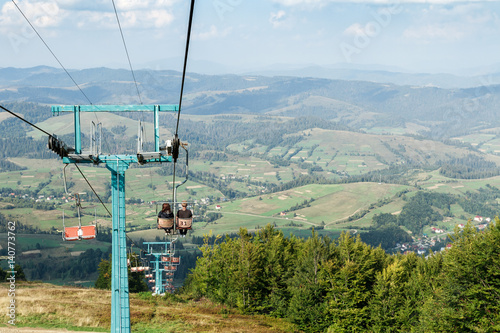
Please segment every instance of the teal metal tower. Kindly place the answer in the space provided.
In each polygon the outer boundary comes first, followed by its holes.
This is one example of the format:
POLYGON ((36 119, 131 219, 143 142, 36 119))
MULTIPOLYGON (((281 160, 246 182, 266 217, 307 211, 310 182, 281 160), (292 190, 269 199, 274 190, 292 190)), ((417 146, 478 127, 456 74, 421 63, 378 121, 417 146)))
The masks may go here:
MULTIPOLYGON (((112 201, 112 277, 111 290, 112 294, 111 315, 111 333, 129 333, 131 329, 130 324, 130 310, 126 242, 125 224, 126 220, 125 197, 125 173, 131 163, 137 163, 141 165, 149 163, 158 163, 171 162, 173 158, 169 147, 160 147, 159 122, 159 112, 179 112, 178 105, 77 105, 75 106, 52 106, 52 115, 58 115, 62 112, 73 112, 74 116, 75 145, 74 149, 68 147, 54 136, 49 137, 49 147, 61 156, 64 164, 87 163, 104 164, 111 173, 112 201), (95 136, 91 133, 92 138, 91 149, 87 152, 82 152, 80 116, 80 112, 154 112, 154 142, 155 150, 151 152, 142 152, 139 144, 137 155, 117 155, 101 154, 100 149, 95 136)), ((98 130, 99 126, 94 126, 94 130, 98 130)), ((173 152, 176 149, 174 143, 173 152)))
POLYGON ((165 290, 163 275, 164 271, 169 271, 168 267, 162 267, 162 264, 168 263, 171 264, 175 251, 174 245, 175 239, 171 241, 161 242, 144 242, 143 244, 148 246, 147 255, 151 255, 154 259, 154 265, 155 277, 154 275, 155 283, 155 290, 154 294, 159 295, 163 294, 165 290))

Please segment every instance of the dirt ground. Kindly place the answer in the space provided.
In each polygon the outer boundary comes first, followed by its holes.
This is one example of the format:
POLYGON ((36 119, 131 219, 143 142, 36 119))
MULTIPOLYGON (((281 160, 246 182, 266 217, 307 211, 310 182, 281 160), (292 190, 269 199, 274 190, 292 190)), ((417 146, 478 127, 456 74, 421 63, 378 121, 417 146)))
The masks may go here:
MULTIPOLYGON (((22 328, 10 327, 12 328, 4 327, 0 327, 0 333, 8 332, 9 333, 13 333, 17 332, 22 333, 59 333, 76 332, 74 331, 68 331, 63 329, 61 330, 48 329, 38 328, 28 328, 24 327, 22 328)), ((94 332, 86 332, 78 331, 78 333, 96 333, 94 332)))

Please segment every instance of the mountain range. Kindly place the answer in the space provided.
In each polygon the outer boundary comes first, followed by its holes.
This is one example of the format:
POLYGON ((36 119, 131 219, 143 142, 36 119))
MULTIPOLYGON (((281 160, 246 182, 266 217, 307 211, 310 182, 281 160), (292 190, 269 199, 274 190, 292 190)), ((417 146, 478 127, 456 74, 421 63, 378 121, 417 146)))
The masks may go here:
MULTIPOLYGON (((465 88, 444 88, 423 84, 433 75, 392 73, 381 71, 357 71, 350 69, 333 69, 329 72, 323 70, 323 77, 335 73, 351 78, 350 80, 295 76, 235 75, 209 75, 188 73, 186 80, 183 112, 189 114, 207 115, 222 114, 261 114, 290 117, 317 117, 338 122, 357 130, 367 130, 375 127, 416 128, 412 133, 436 138, 447 138, 484 129, 495 128, 500 125, 496 112, 500 99, 500 85, 494 84, 465 88), (402 84, 377 82, 365 79, 370 76, 377 77, 391 77, 402 84), (420 80, 421 84, 405 84, 420 80)), ((130 71, 122 69, 96 68, 80 70, 69 70, 71 78, 63 70, 44 66, 30 68, 0 68, 0 102, 24 101, 45 104, 153 104, 175 104, 179 98, 181 73, 169 70, 139 70, 135 72, 140 96, 137 90, 130 71)), ((320 77, 322 68, 311 68, 320 77)), ((446 76, 451 80, 460 81, 454 77, 446 76)), ((299 69, 291 74, 300 75, 299 69)), ((499 74, 490 76, 500 79, 499 74)))

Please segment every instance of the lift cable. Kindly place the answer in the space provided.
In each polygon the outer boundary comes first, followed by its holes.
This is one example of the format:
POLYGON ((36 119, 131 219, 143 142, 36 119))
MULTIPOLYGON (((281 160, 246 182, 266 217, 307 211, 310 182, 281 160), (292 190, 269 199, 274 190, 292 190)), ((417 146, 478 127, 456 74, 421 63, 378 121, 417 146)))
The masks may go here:
MULTIPOLYGON (((61 67, 90 104, 93 105, 92 101, 88 97, 65 67, 33 25, 21 9, 14 0, 11 0, 15 6, 52 55, 61 67)), ((183 90, 185 78, 187 58, 188 53, 192 22, 194 4, 195 0, 192 0, 190 14, 186 47, 186 52, 185 56, 180 99, 178 116, 176 130, 176 136, 178 130, 180 115, 183 90)), ((125 42, 115 5, 114 0, 112 0, 117 20, 127 56, 134 80, 140 103, 143 104, 139 91, 137 83, 125 42)), ((29 125, 37 129, 52 138, 59 140, 51 134, 0 105, 0 108, 23 121, 29 125)), ((78 166, 75 163, 75 165, 87 183, 110 216, 112 215, 99 196, 93 188, 88 180, 78 166)), ((126 237, 130 240, 132 244, 136 244, 130 238, 127 234, 126 237)), ((175 161, 174 164, 174 179, 173 183, 175 184, 175 161)), ((94 113, 96 117, 97 121, 99 121, 96 114, 94 113)))
POLYGON ((102 201, 100 197, 96 192, 90 183, 87 178, 78 166, 78 165, 76 162, 75 165, 78 170, 93 192, 96 196, 100 202, 107 212, 108 212, 109 216, 112 216, 111 212, 109 210, 105 205, 103 201, 102 201))
MULTIPOLYGON (((39 33, 27 17, 14 0, 12 1, 18 10, 22 15, 49 51, 72 81, 79 90, 84 96, 89 103, 89 104, 93 105, 92 101, 89 98, 81 88, 59 59, 52 50, 39 33)), ((13 112, 0 105, 0 108, 33 127, 52 138, 58 140, 54 135, 47 132, 34 124, 19 116, 13 112)), ((84 174, 80 169, 76 163, 75 165, 78 170, 86 181, 89 186, 109 215, 109 216, 113 216, 112 215, 108 208, 104 204, 100 197, 96 192, 84 174)), ((125 48, 134 79, 134 80, 141 104, 143 104, 139 92, 137 84, 128 53, 123 36, 117 13, 116 15, 118 23, 122 34, 122 39, 124 43, 125 48)), ((127 234, 126 236, 130 242, 140 248, 142 253, 144 251, 141 247, 137 246, 127 234)), ((116 14, 116 9, 115 5, 113 0, 113 4, 116 14)), ((99 122, 96 114, 94 114, 98 122, 99 122)))
POLYGON ((179 126, 180 116, 181 111, 183 94, 186 71, 187 63, 189 48, 191 32, 192 24, 194 9, 195 0, 191 0, 190 14, 189 18, 188 29, 187 33, 186 46, 184 60, 183 70, 181 86, 179 105, 178 116, 177 121, 176 130, 175 134, 177 135, 179 126))
POLYGON ((0 108, 5 111, 16 117, 29 125, 37 129, 50 137, 53 137, 53 135, 49 133, 42 129, 30 122, 18 115, 11 111, 0 105, 0 108))
MULTIPOLYGON (((104 208, 107 212, 110 217, 112 217, 112 215, 111 213, 104 203, 100 197, 94 189, 90 183, 87 178, 78 166, 78 165, 76 162, 75 165, 78 170, 89 186, 100 202, 104 208)), ((129 236, 125 234, 129 241, 134 245, 141 249, 141 251, 145 251, 143 249, 136 244, 134 242, 129 236)))
MULTIPOLYGON (((81 88, 78 84, 73 77, 65 67, 46 42, 33 25, 21 9, 14 0, 11 0, 22 15, 46 47, 52 55, 72 81, 78 89, 83 95, 90 105, 94 105, 90 99, 81 88)), ((98 123, 100 122, 98 117, 96 113, 94 113, 94 115, 98 123)), ((109 147, 108 143, 105 139, 104 141, 106 146, 109 152, 109 147)), ((53 137, 52 135, 49 136, 53 137)))
MULTIPOLYGON (((178 137, 178 130, 179 126, 183 95, 184 86, 186 73, 187 64, 189 49, 191 33, 192 25, 194 10, 195 0, 191 0, 191 2, 189 18, 187 34, 183 70, 179 103, 178 115, 174 140, 176 141, 175 144, 179 144, 178 137)), ((174 156, 173 177, 172 189, 172 193, 173 203, 175 200, 175 185, 176 167, 176 163, 177 157, 174 156)))
MULTIPOLYGON (((5 111, 16 117, 24 122, 42 132, 52 138, 55 136, 51 134, 37 126, 30 122, 19 116, 13 112, 0 105, 0 108, 5 111)), ((98 199, 104 207, 110 216, 112 216, 110 212, 92 186, 81 170, 75 162, 75 165, 78 170, 81 174, 98 199)))
POLYGON ((14 0, 12 0, 12 1, 16 7, 31 27, 53 56, 62 68, 70 78, 76 86, 85 97, 90 104, 92 104, 92 103, 88 97, 83 91, 74 79, 61 62, 41 36, 36 29, 23 12, 14 0))
POLYGON ((139 100, 141 105, 143 104, 141 96, 139 90, 137 81, 135 75, 130 58, 128 50, 126 44, 122 29, 117 11, 114 0, 112 0, 114 10, 120 32, 124 47, 127 57, 130 68, 134 81, 139 100))
MULTIPOLYGON (((52 138, 55 136, 51 134, 35 125, 19 116, 13 112, 0 105, 0 108, 5 111, 16 117, 29 125, 33 127, 52 138)), ((106 207, 104 203, 100 197, 94 189, 84 174, 75 162, 75 165, 78 170, 89 186, 100 202, 111 218, 112 215, 108 208, 106 207)), ((137 246, 133 241, 128 235, 125 236, 129 239, 131 243, 136 245, 136 246, 140 248, 142 247, 137 246)), ((140 250, 143 251, 142 249, 140 250)))

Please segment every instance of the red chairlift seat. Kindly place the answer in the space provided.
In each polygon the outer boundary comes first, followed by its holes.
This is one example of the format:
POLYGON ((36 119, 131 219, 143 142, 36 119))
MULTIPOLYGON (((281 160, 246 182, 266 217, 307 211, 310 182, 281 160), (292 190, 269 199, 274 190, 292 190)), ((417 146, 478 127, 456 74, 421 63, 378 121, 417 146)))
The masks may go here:
POLYGON ((164 269, 168 271, 176 271, 177 267, 175 266, 165 266, 164 269))
POLYGON ((131 267, 131 272, 140 272, 149 271, 150 267, 146 266, 143 267, 141 266, 137 267, 131 267))
POLYGON ((64 241, 86 240, 91 239, 95 239, 97 235, 98 231, 97 226, 97 214, 95 217, 95 225, 83 226, 81 224, 81 215, 80 213, 81 209, 81 205, 79 195, 75 193, 75 197, 78 214, 78 226, 72 227, 65 227, 65 215, 63 210, 63 230, 62 237, 64 241))
POLYGON ((65 227, 64 229, 64 233, 63 238, 65 241, 86 240, 91 239, 95 239, 97 235, 97 229, 95 225, 89 225, 91 226, 87 226, 65 227))

